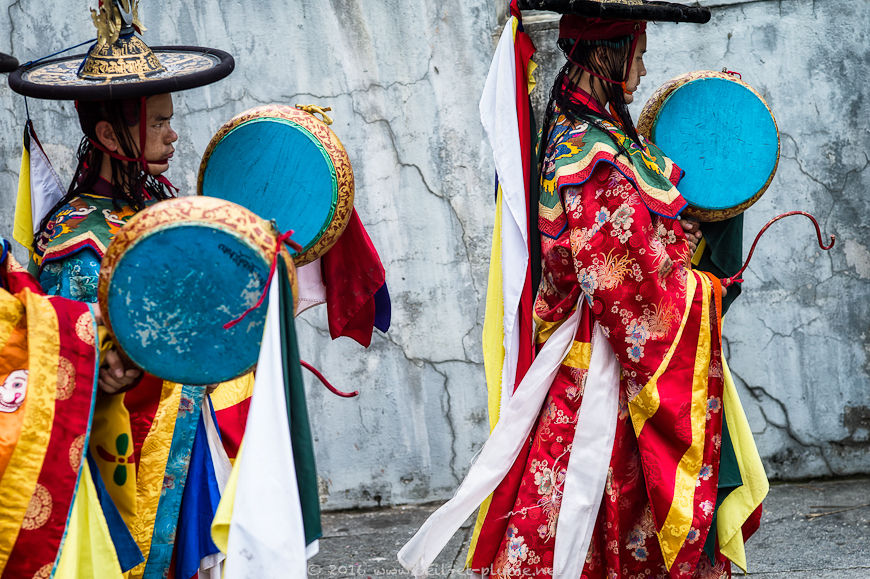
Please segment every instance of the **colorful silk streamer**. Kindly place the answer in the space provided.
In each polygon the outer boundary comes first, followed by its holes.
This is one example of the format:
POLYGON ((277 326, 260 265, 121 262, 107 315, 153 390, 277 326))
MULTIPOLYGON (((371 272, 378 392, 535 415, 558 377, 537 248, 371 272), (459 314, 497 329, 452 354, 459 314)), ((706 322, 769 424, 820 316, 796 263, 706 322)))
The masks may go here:
MULTIPOLYGON (((534 293, 530 263, 537 250, 537 203, 530 202, 530 191, 538 189, 531 177, 534 173, 532 138, 532 117, 529 94, 534 87, 533 72, 536 66, 531 60, 536 48, 523 29, 520 10, 514 0, 510 5, 511 16, 506 24, 495 53, 480 102, 481 121, 491 144, 497 174, 496 221, 493 233, 483 344, 491 429, 495 425, 534 359, 533 328, 532 316, 534 293)), ((481 506, 467 561, 468 566, 477 569, 489 566, 507 523, 502 519, 487 516, 491 500, 499 513, 509 509, 514 499, 509 492, 497 492, 481 506)), ((508 478, 515 478, 519 473, 510 472, 508 478)))
POLYGON ((54 170, 35 133, 32 122, 28 120, 25 125, 22 156, 13 231, 13 238, 25 247, 32 248, 34 234, 38 231, 40 222, 56 203, 63 197, 64 191, 54 170))

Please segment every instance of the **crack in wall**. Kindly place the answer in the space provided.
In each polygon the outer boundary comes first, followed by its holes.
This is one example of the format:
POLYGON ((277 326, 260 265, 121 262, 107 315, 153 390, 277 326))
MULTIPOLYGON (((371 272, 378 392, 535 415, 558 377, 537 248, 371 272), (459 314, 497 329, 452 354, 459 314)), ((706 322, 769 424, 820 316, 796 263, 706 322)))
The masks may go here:
POLYGON ((867 152, 863 152, 865 159, 864 165, 859 168, 850 169, 843 174, 842 181, 842 185, 830 185, 821 180, 805 169, 801 161, 800 147, 796 139, 788 133, 781 132, 781 136, 790 140, 795 149, 795 154, 793 157, 781 154, 782 158, 794 161, 800 173, 823 188, 832 198, 842 195, 852 175, 859 175, 865 171, 870 165, 870 157, 867 152))
MULTIPOLYGON (((453 198, 439 192, 429 184, 424 173, 418 164, 412 163, 403 160, 398 143, 398 139, 389 120, 381 118, 370 120, 357 108, 356 103, 352 100, 352 107, 355 113, 367 124, 384 124, 396 158, 397 164, 401 167, 410 169, 416 172, 421 182, 428 193, 446 202, 461 232, 461 243, 465 256, 465 260, 471 267, 472 261, 469 245, 469 237, 465 225, 453 203, 453 198)), ((479 295, 479 290, 475 276, 468 276, 475 294, 479 295)))
POLYGON ((359 403, 355 405, 359 419, 359 425, 365 433, 369 435, 373 434, 372 430, 367 426, 364 418, 363 409, 363 404, 359 403))
MULTIPOLYGON (((470 238, 466 226, 454 204, 452 197, 441 192, 431 185, 421 167, 417 164, 405 161, 401 153, 402 149, 399 145, 399 138, 390 120, 382 117, 370 118, 361 110, 354 97, 356 93, 366 92, 372 88, 380 88, 385 91, 397 85, 407 87, 422 83, 429 82, 430 73, 428 72, 417 80, 409 82, 402 82, 398 81, 384 85, 377 83, 372 83, 365 89, 352 90, 348 93, 351 98, 351 105, 353 112, 367 125, 379 124, 384 126, 395 156, 397 164, 401 167, 409 169, 415 172, 428 193, 446 202, 461 232, 461 243, 466 262, 470 268, 473 262, 471 258, 471 251, 469 247, 470 238)), ((480 290, 474 276, 468 276, 475 294, 480 295, 480 290)), ((429 68, 431 68, 432 57, 430 55, 429 68)))
POLYGON ((329 330, 315 324, 311 321, 303 317, 298 317, 298 315, 295 319, 296 323, 301 322, 312 329, 322 337, 327 338, 331 338, 329 330))
POLYGON ((16 23, 12 16, 12 9, 16 8, 23 13, 20 6, 22 0, 16 0, 7 7, 7 13, 9 24, 9 52, 12 56, 16 56, 15 53, 14 42, 16 34, 16 23))
POLYGON ((815 450, 828 472, 825 474, 834 476, 842 474, 832 465, 825 451, 825 445, 821 443, 805 441, 792 427, 787 405, 769 392, 765 387, 752 385, 737 372, 734 368, 730 368, 732 376, 743 385, 757 403, 758 408, 767 425, 772 426, 786 434, 788 438, 801 448, 815 450), (769 400, 777 406, 782 414, 784 422, 780 424, 769 416, 764 404, 765 400, 769 400))
POLYGON ((458 485, 462 480, 457 470, 456 465, 458 453, 456 448, 457 442, 457 432, 452 411, 452 400, 449 385, 450 381, 447 373, 439 369, 436 364, 429 363, 430 368, 443 378, 441 402, 441 409, 445 418, 445 422, 449 431, 450 441, 450 453, 449 464, 450 473, 458 485))
MULTIPOLYGON (((771 334, 770 338, 761 349, 766 349, 775 338, 784 338, 795 339, 794 333, 808 326, 822 317, 820 314, 807 321, 801 322, 793 326, 788 334, 783 333, 769 326, 765 319, 759 316, 758 320, 771 334)), ((827 339, 831 338, 828 336, 818 336, 827 339)), ((806 336, 813 336, 813 334, 802 334, 806 336)))
POLYGON ((454 363, 469 364, 478 367, 482 367, 483 363, 478 363, 467 359, 445 358, 436 360, 432 360, 411 356, 405 351, 404 347, 400 344, 388 333, 382 333, 381 336, 388 342, 396 347, 407 361, 414 363, 418 365, 454 363))

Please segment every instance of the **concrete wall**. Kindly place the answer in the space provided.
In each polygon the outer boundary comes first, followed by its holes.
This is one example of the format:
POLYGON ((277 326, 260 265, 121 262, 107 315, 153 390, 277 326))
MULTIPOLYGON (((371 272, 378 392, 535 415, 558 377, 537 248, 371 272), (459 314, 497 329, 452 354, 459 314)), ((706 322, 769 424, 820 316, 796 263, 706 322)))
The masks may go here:
MULTIPOLYGON (((376 335, 368 352, 349 340, 329 341, 324 309, 306 311, 299 319, 303 358, 321 368, 339 388, 362 390, 359 399, 340 400, 310 381, 309 398, 325 507, 336 508, 433 500, 449 497, 488 433, 480 340, 492 214, 492 161, 478 120, 477 103, 504 11, 501 1, 348 0, 250 3, 146 1, 140 7, 151 45, 182 43, 221 47, 236 56, 237 72, 215 85, 175 96, 178 153, 168 176, 187 193, 193 192, 199 159, 211 136, 225 120, 244 109, 268 102, 316 104, 333 107, 334 129, 349 151, 357 181, 356 206, 384 260, 393 301, 393 327, 387 335, 376 335)), ((736 69, 764 94, 777 116, 783 139, 781 167, 768 193, 747 215, 747 235, 753 235, 771 215, 798 207, 816 213, 841 244, 828 255, 813 249, 810 226, 800 221, 780 223, 764 241, 746 277, 745 292, 729 314, 726 327, 732 368, 770 473, 783 478, 870 472, 870 389, 868 385, 867 303, 870 255, 866 242, 868 139, 867 38, 870 4, 827 0, 717 2, 711 25, 651 25, 646 77, 638 99, 642 103, 655 87, 676 74, 701 68, 736 69)), ((48 4, 0 1, 0 48, 25 61, 93 37, 84 2, 48 4)), ((24 113, 24 99, 5 90, 0 98, 0 235, 10 237, 24 113)), ((29 100, 30 110, 46 149, 65 180, 69 178, 79 134, 71 104, 29 100)), ((547 89, 555 71, 553 19, 527 19, 541 53, 541 87, 547 89)))

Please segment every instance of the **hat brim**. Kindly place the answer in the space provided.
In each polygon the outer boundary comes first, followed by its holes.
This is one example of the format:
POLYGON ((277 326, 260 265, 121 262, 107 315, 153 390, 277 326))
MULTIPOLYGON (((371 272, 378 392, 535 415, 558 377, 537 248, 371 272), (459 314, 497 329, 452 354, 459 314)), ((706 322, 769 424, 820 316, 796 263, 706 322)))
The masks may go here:
POLYGON ((552 11, 564 14, 574 14, 607 19, 703 23, 710 21, 711 13, 709 9, 697 6, 686 6, 678 3, 668 2, 649 1, 639 5, 632 5, 614 2, 600 2, 589 0, 519 0, 518 5, 520 9, 552 11))
POLYGON ((78 76, 78 69, 85 55, 79 55, 21 66, 9 76, 9 85, 15 91, 26 96, 56 100, 107 100, 140 97, 179 91, 203 86, 217 81, 229 75, 234 68, 234 59, 229 53, 217 49, 191 46, 166 46, 151 48, 166 70, 150 77, 103 81, 84 80, 78 76))
POLYGON ((10 72, 18 68, 19 65, 18 60, 10 55, 4 53, 0 53, 0 73, 10 72))

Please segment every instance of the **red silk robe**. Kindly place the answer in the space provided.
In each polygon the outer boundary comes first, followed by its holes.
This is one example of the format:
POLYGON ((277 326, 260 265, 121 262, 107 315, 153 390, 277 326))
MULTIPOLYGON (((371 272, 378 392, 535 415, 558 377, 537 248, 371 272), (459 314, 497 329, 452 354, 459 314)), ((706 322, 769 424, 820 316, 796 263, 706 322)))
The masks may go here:
POLYGON ((555 239, 543 238, 543 276, 535 311, 538 321, 538 342, 541 346, 581 299, 582 317, 571 352, 562 364, 531 435, 528 453, 521 453, 513 470, 523 470, 513 508, 507 513, 488 513, 488 517, 506 518, 506 528, 492 563, 493 576, 551 576, 556 528, 571 447, 588 372, 593 324, 597 321, 620 362, 619 413, 606 486, 582 575, 586 578, 719 577, 731 575, 724 558, 718 555, 714 566, 702 551, 715 510, 722 423, 722 383, 720 320, 721 292, 718 280, 690 269, 690 248, 678 222, 652 214, 630 182, 609 163, 600 163, 583 185, 560 189, 568 227, 555 239))

